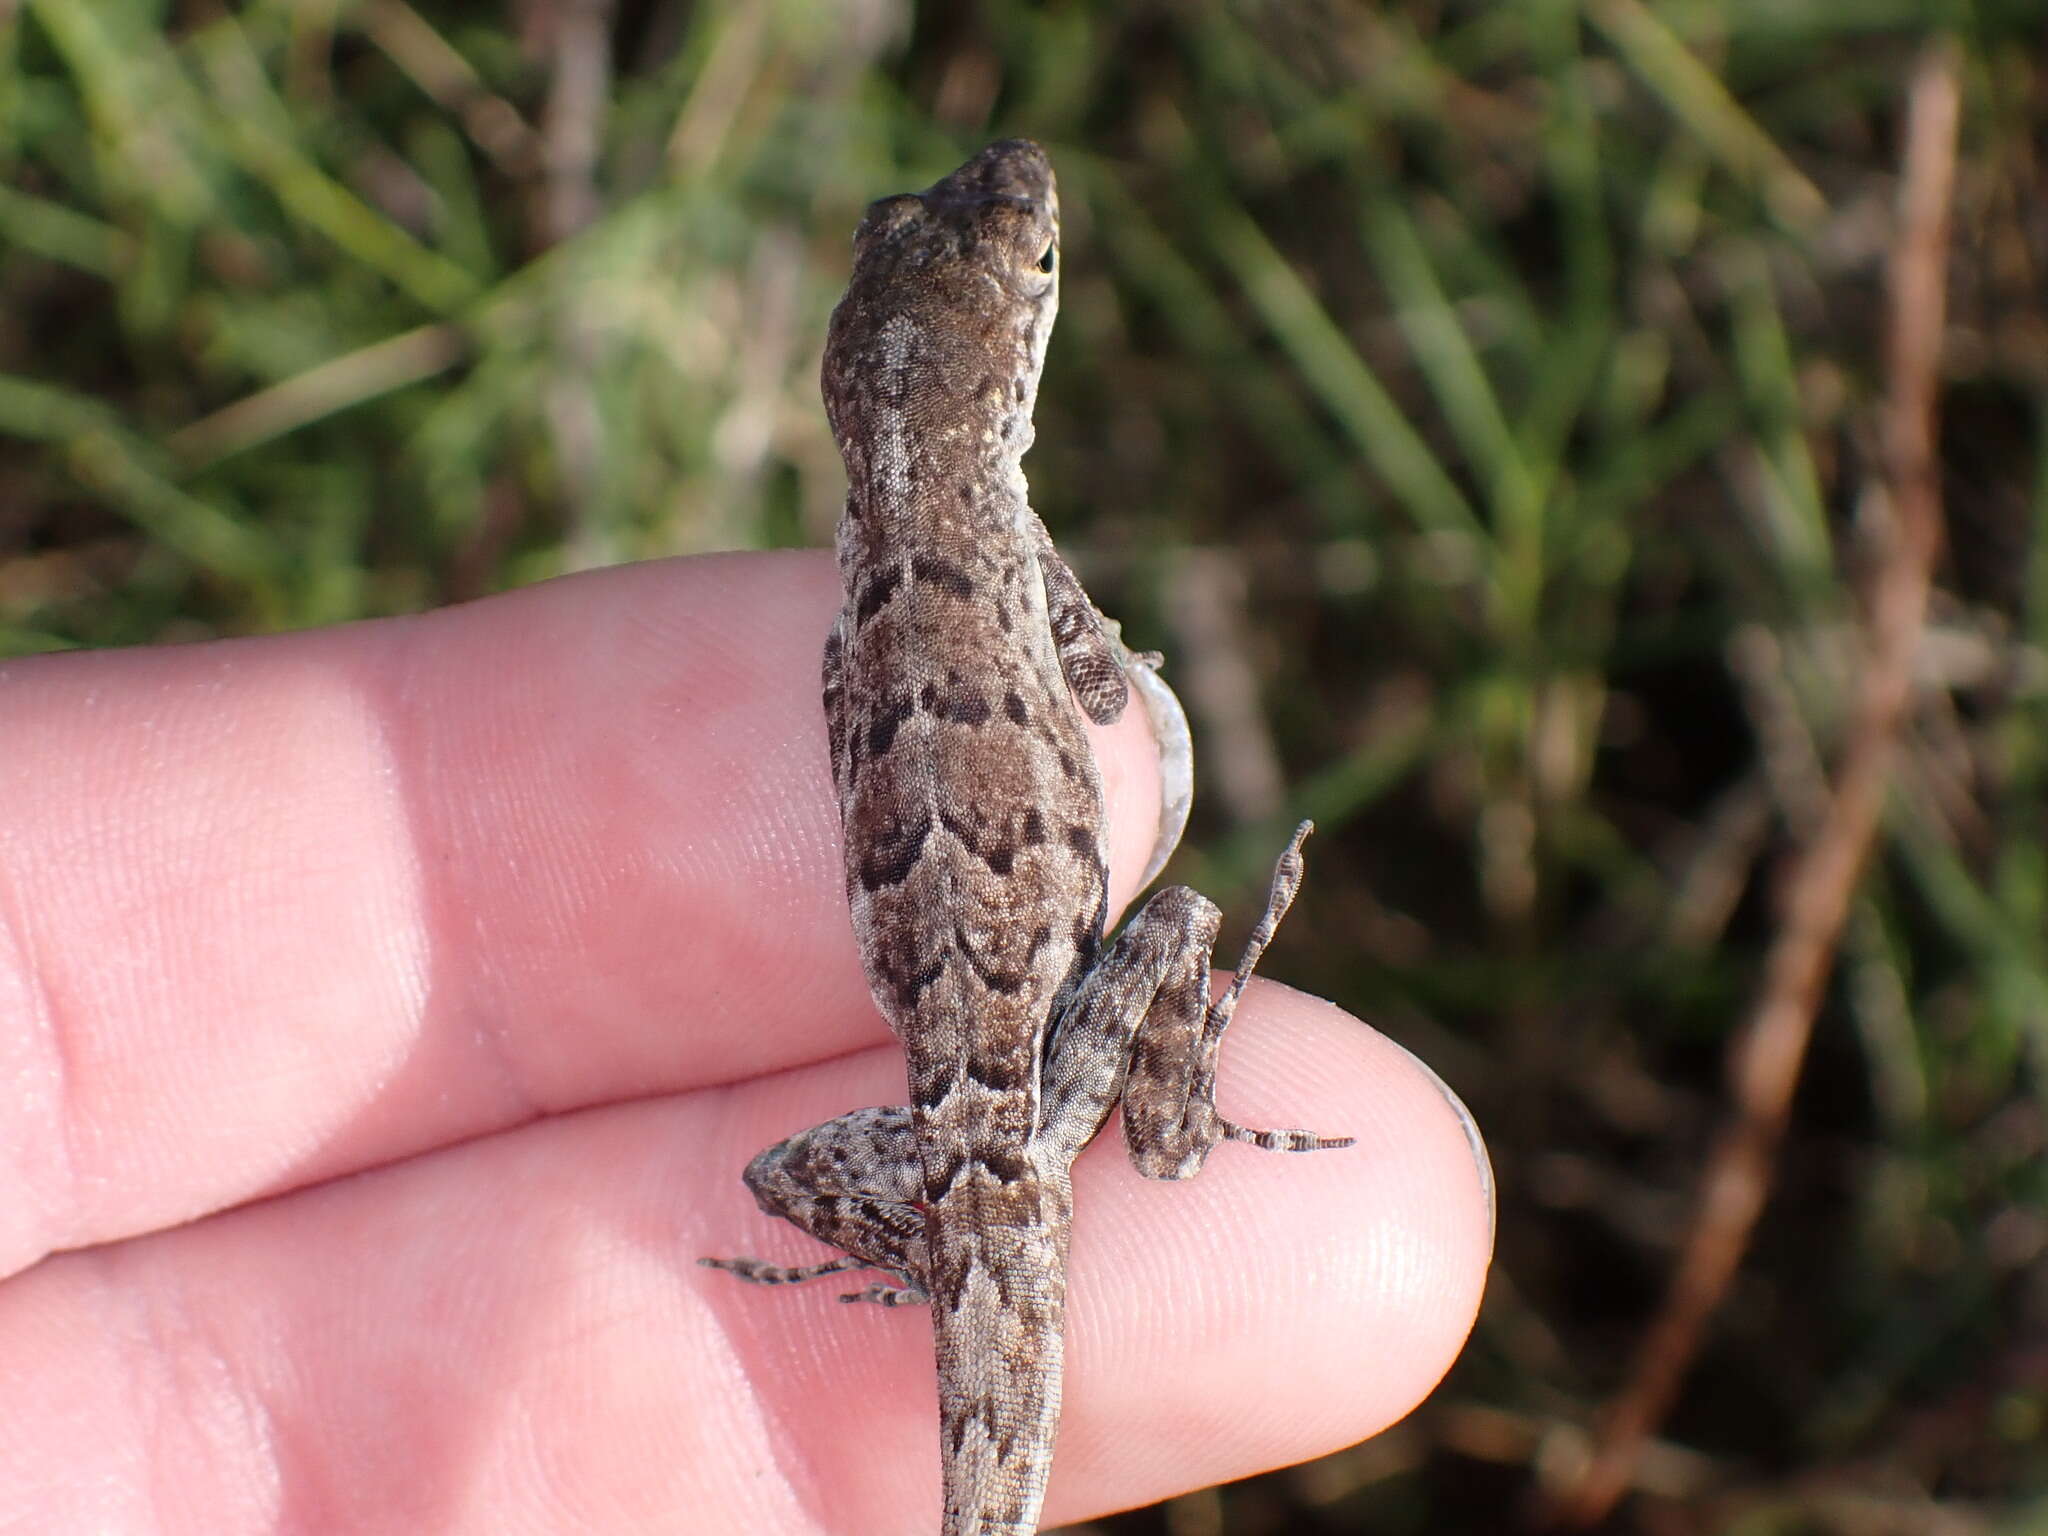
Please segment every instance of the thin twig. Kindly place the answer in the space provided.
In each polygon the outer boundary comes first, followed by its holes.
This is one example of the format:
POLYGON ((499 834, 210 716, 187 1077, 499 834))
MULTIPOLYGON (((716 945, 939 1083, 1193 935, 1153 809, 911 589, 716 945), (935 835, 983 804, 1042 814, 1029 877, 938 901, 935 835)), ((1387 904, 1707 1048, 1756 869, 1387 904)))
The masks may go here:
POLYGON ((1586 1527, 1604 1518, 1627 1487, 1648 1435, 1661 1423, 1742 1258, 1770 1187, 1775 1157, 1849 905, 1873 844, 1911 691, 1913 658, 1920 642, 1933 562, 1941 537, 1936 402, 1959 101, 1958 67, 1953 47, 1938 41, 1925 49, 1910 85, 1898 223, 1889 274, 1888 394, 1882 424, 1889 511, 1888 544, 1874 579, 1865 626, 1868 658, 1830 804, 1785 882, 1782 923, 1771 947, 1755 1012, 1733 1047, 1729 1065, 1736 1112, 1716 1144, 1703 1184, 1701 1203, 1660 1313, 1645 1335, 1629 1380, 1611 1404, 1600 1440, 1584 1472, 1556 1506, 1560 1523, 1586 1527))
POLYGON ((536 151, 536 136, 511 103, 488 89, 472 65, 404 0, 371 0, 356 13, 356 20, 365 33, 424 94, 460 117, 469 136, 503 170, 517 177, 528 173, 536 151))
POLYGON ((385 393, 428 379, 461 361, 467 345, 459 328, 446 324, 428 324, 334 358, 230 404, 166 436, 165 445, 190 468, 200 468, 385 393))
POLYGON ((1214 747, 1207 770, 1230 819, 1240 825, 1274 822, 1284 813, 1283 777, 1268 720, 1260 705, 1258 672, 1249 653, 1246 582, 1241 568, 1213 550, 1192 547, 1176 557, 1172 578, 1166 583, 1167 622, 1172 632, 1176 670, 1189 706, 1214 747))
POLYGON ((611 85, 611 48, 612 0, 562 0, 552 7, 550 42, 554 72, 541 126, 544 184, 541 216, 542 244, 549 247, 566 241, 595 220, 602 210, 597 174, 611 85))
MULTIPOLYGON (((538 221, 542 246, 560 245, 594 222, 603 209, 597 179, 611 84, 613 0, 560 0, 549 15, 553 78, 541 128, 543 180, 538 221)), ((605 525, 606 434, 596 397, 603 346, 585 288, 587 275, 574 263, 562 268, 554 312, 554 354, 543 398, 569 527, 569 559, 573 568, 597 567, 617 558, 610 528, 605 525)))

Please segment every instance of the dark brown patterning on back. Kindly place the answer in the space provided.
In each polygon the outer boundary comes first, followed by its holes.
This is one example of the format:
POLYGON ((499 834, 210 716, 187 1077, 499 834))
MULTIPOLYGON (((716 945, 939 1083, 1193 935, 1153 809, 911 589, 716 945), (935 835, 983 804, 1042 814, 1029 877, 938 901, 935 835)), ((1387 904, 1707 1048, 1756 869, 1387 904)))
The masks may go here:
MULTIPOLYGON (((1333 1144, 1300 1132, 1247 1132, 1216 1115, 1210 1095, 1216 1047, 1237 995, 1207 1003, 1216 908, 1184 887, 1159 892, 1105 954, 1104 800, 1080 715, 1116 720, 1141 667, 1087 598, 1030 508, 1021 465, 1058 291, 1058 204, 1049 162, 1034 143, 995 143, 927 190, 874 203, 855 237, 853 277, 831 321, 823 371, 824 400, 851 482, 837 537, 844 605, 825 648, 824 702, 844 832, 847 899, 867 978, 907 1057, 909 1108, 857 1111, 765 1151, 746 1174, 761 1204, 843 1249, 848 1257, 794 1271, 743 1259, 715 1263, 767 1283, 873 1264, 897 1277, 857 1297, 931 1301, 939 1386, 945 1536, 1035 1531, 1059 1415, 1071 1162, 1122 1097, 1133 1159, 1155 1177, 1187 1177, 1220 1138, 1293 1150, 1333 1144)), ((1298 833, 1242 971, 1248 971, 1299 880, 1298 833)))
MULTIPOLYGON (((1001 1477, 1005 1461, 1047 1453, 1056 1423, 1068 1200, 1064 1171, 1034 1167, 1042 1046, 1056 999, 1096 958, 1106 899, 1100 782, 1055 651, 1039 552, 1048 546, 1029 507, 1020 459, 1030 444, 1038 378, 1057 306, 1057 204, 1049 164, 1035 145, 998 143, 924 194, 876 203, 855 239, 855 273, 831 323, 823 374, 825 402, 851 481, 837 547, 849 602, 827 647, 826 703, 846 833, 848 898, 872 989, 905 1048, 927 1223, 939 1374, 969 1389, 941 1412, 946 1453, 1001 1477)), ((1098 718, 1115 718, 1125 704, 1121 671, 1103 669, 1098 718)), ((1020 1524, 1022 1508, 985 1514, 1020 1524)))

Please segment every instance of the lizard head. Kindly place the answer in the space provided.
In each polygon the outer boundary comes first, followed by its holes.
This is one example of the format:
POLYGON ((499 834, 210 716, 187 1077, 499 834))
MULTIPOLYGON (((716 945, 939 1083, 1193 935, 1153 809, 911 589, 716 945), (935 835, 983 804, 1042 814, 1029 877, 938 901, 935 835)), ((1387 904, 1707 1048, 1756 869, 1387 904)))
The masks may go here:
MULTIPOLYGON (((878 440, 885 425, 909 429, 921 439, 987 444, 995 457, 1015 458, 1029 444, 1031 408, 1058 300, 1058 201, 1051 165, 1042 148, 1025 139, 995 142, 924 191, 887 197, 871 205, 855 236, 852 276, 831 323, 822 372, 826 407, 843 452, 878 440)), ((849 452, 849 471, 861 473, 849 452)))

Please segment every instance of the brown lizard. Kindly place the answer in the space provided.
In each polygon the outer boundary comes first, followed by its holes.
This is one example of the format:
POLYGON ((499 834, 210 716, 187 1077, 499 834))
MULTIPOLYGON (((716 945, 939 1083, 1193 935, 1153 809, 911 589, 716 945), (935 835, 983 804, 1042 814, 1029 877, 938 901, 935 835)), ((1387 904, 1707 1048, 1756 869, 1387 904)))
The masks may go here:
POLYGON ((836 539, 845 603, 824 648, 824 699, 853 925, 870 988, 907 1054, 910 1106, 856 1110, 761 1152, 744 1173, 759 1204, 842 1251, 842 1258, 794 1269, 743 1259, 702 1261, 761 1283, 782 1283, 869 1266, 891 1276, 843 1299, 931 1303, 937 1364, 945 1536, 1035 1532, 1059 1417, 1072 1163, 1120 1101, 1130 1157, 1153 1178, 1189 1178, 1221 1139, 1290 1151, 1349 1145, 1305 1132, 1248 1130, 1220 1116, 1212 1096, 1218 1046, 1246 981, 1301 880, 1303 824, 1280 859, 1266 907, 1228 991, 1211 1004, 1208 984, 1218 908, 1185 886, 1159 890, 1107 948, 1103 793, 1081 718, 1117 720, 1135 681, 1155 701, 1154 657, 1133 655, 1094 607, 1029 505, 1020 459, 1033 440, 1032 409, 1058 296, 1058 205, 1050 162, 1035 143, 994 143, 928 190, 874 202, 856 234, 853 276, 828 330, 822 392, 851 483, 836 539))

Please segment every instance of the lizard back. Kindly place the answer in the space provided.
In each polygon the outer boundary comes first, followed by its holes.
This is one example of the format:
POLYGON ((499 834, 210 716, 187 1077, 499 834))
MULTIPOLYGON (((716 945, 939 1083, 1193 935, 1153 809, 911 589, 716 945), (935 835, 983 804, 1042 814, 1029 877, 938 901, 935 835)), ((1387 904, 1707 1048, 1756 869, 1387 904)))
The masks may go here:
MULTIPOLYGON (((827 646, 825 702, 844 826, 848 901, 870 987, 905 1049, 929 1247, 950 1532, 1032 1530, 1058 1412, 1070 1191, 1065 1164, 1036 1148, 1047 1025, 1100 949, 1106 903, 1102 790, 1057 643, 1043 541, 1021 470, 1044 352, 1057 304, 1058 207, 1050 165, 1036 144, 1002 141, 928 189, 874 203, 856 235, 853 277, 829 327, 822 393, 851 481, 837 540, 846 602, 827 646)), ((1091 713, 1121 709, 1121 679, 1105 683, 1091 713)))
POLYGON ((1113 722, 1138 687, 1160 748, 1166 804, 1154 869, 1177 839, 1185 804, 1186 731, 1153 656, 1130 652, 1082 588, 1031 509, 1020 465, 1057 296, 1058 208, 1050 166, 1035 144, 997 142, 927 190, 874 203, 856 236, 853 277, 831 323, 823 370, 824 398, 851 482, 837 537, 844 600, 824 655, 824 705, 843 824, 848 905, 869 985, 905 1050, 912 1104, 850 1111, 761 1151, 743 1176, 759 1205, 839 1249, 838 1258, 792 1267, 744 1257, 699 1262, 774 1286, 870 1267, 890 1277, 842 1299, 932 1306, 941 1436, 944 1536, 1022 1536, 1036 1530, 1059 1422, 1073 1162, 1120 1105, 1131 1162, 1149 1178, 1190 1179, 1224 1140, 1287 1153, 1347 1147, 1349 1138, 1237 1124, 1214 1101, 1217 1053, 1246 983, 1300 884, 1303 822, 1284 851, 1232 982, 1212 1001, 1211 956, 1221 915, 1213 902, 1183 885, 1157 890, 1107 944, 1103 796, 1082 719, 1113 722))

